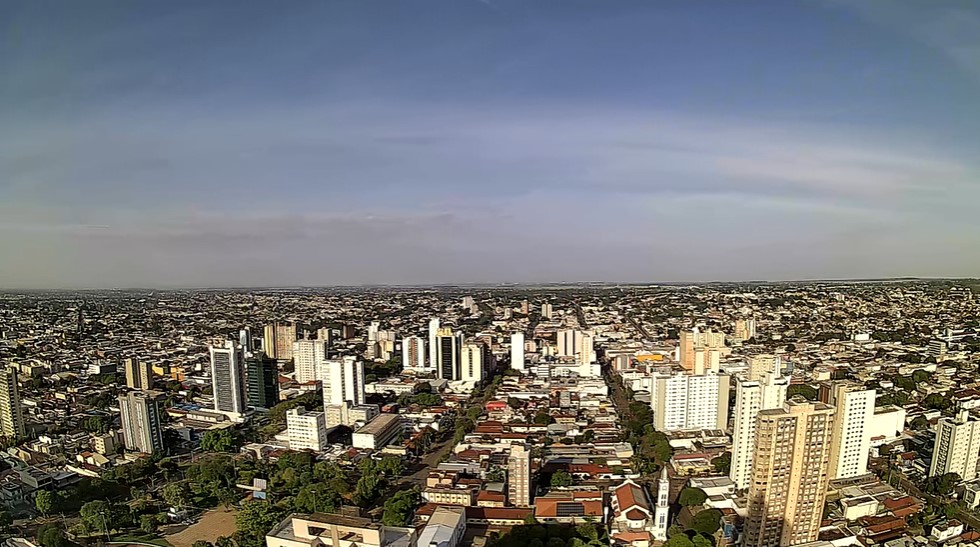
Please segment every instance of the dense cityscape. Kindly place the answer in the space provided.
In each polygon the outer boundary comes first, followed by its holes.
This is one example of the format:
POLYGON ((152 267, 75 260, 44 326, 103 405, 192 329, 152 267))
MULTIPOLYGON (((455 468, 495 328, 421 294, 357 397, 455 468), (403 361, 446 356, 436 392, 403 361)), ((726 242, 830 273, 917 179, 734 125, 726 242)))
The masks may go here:
POLYGON ((880 546, 980 545, 980 385, 977 380, 980 309, 969 282, 900 280, 892 282, 583 286, 45 292, 8 292, 0 295, 0 422, 3 444, 0 463, 0 520, 11 547, 123 544, 183 547, 530 546, 880 546))

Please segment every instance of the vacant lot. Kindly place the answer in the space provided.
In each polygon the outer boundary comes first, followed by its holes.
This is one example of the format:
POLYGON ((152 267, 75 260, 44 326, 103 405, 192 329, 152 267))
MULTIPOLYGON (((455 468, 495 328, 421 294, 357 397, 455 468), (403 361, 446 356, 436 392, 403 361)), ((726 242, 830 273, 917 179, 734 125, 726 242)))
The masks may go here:
POLYGON ((196 523, 174 534, 165 536, 169 543, 175 547, 190 547, 196 540, 203 540, 214 543, 218 537, 231 536, 235 531, 235 516, 238 511, 227 511, 223 509, 215 509, 204 513, 196 523))

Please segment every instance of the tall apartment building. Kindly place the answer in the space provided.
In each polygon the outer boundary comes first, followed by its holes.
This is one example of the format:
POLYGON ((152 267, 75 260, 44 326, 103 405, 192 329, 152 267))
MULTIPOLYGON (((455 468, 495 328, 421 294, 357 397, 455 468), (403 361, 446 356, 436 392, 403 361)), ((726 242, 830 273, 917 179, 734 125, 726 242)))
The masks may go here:
POLYGON ((491 364, 493 357, 488 348, 485 344, 478 342, 471 342, 463 344, 460 348, 460 381, 478 383, 482 382, 485 375, 486 370, 491 364))
POLYGON ((437 368, 436 372, 438 378, 453 381, 457 381, 461 379, 462 375, 460 364, 460 351, 462 343, 462 336, 454 334, 451 328, 441 328, 437 331, 436 340, 436 356, 437 368))
POLYGON ((511 449, 508 461, 508 499, 511 505, 518 507, 530 507, 532 499, 530 459, 530 451, 523 444, 511 444, 511 449))
POLYGON ((141 361, 139 358, 134 357, 123 360, 123 365, 127 387, 140 390, 150 390, 153 386, 153 376, 152 365, 148 362, 141 361))
POLYGON ((432 318, 429 323, 428 328, 428 332, 429 342, 428 349, 429 365, 431 369, 436 370, 438 369, 437 344, 438 331, 440 330, 440 322, 439 318, 432 318))
POLYGON ((725 334, 720 332, 707 331, 703 332, 696 327, 690 331, 681 331, 679 338, 678 358, 682 369, 699 374, 712 369, 712 363, 716 360, 711 350, 717 350, 719 359, 721 349, 725 348, 725 334), (701 363, 700 368, 697 364, 697 349, 702 351, 701 363))
POLYGON ((19 438, 25 436, 25 430, 19 395, 19 390, 16 369, 11 366, 0 366, 0 434, 8 438, 19 438))
POLYGON ((150 453, 162 451, 164 448, 160 406, 159 402, 162 397, 162 393, 154 391, 133 391, 119 396, 118 400, 124 444, 127 449, 135 452, 150 453))
POLYGON ((929 473, 929 477, 952 473, 956 473, 965 481, 972 480, 978 477, 977 469, 978 459, 980 452, 980 421, 973 419, 970 415, 968 410, 961 410, 955 418, 942 418, 938 423, 935 436, 935 441, 929 473))
POLYGON ((651 405, 654 415, 654 427, 660 431, 667 431, 691 429, 726 429, 728 419, 729 375, 712 373, 701 375, 694 375, 675 373, 654 376, 651 394, 651 405))
POLYGON ((263 345, 263 349, 269 357, 279 360, 292 360, 293 342, 297 341, 297 332, 295 324, 287 324, 275 323, 264 327, 263 345))
POLYGON ((342 405, 346 404, 361 405, 365 403, 365 375, 363 362, 352 356, 347 356, 339 360, 329 360, 317 366, 316 379, 322 383, 324 405, 342 405))
POLYGON ((524 337, 524 333, 519 332, 511 334, 511 346, 510 350, 511 358, 511 368, 520 372, 525 372, 524 337))
POLYGON ((583 333, 574 329, 558 330, 556 339, 557 353, 558 357, 574 357, 580 352, 581 342, 581 337, 583 333))
POLYGON ((755 454, 748 497, 748 515, 745 526, 743 547, 779 547, 799 545, 817 540, 829 478, 831 440, 833 429, 834 409, 827 404, 790 401, 782 408, 759 411, 755 435, 755 454))
POLYGON ((307 383, 316 380, 316 374, 317 366, 326 361, 328 354, 328 345, 326 341, 305 339, 303 340, 298 340, 292 343, 292 355, 294 363, 295 379, 298 383, 307 383))
POLYGON ((871 445, 870 427, 874 417, 876 393, 874 389, 866 389, 860 385, 848 382, 842 382, 834 385, 831 392, 831 399, 827 402, 835 407, 834 431, 833 431, 830 474, 831 479, 848 478, 866 474, 871 445))
POLYGON ((734 327, 734 338, 739 341, 745 341, 755 337, 756 331, 756 319, 736 319, 734 327))
POLYGON ((771 372, 759 381, 753 381, 742 378, 736 379, 736 399, 733 417, 732 450, 731 463, 729 476, 739 491, 745 490, 749 487, 753 460, 757 415, 762 410, 782 408, 786 400, 789 378, 775 376, 771 372))
POLYGON ((324 412, 310 412, 300 408, 288 410, 286 418, 289 446, 290 450, 303 450, 322 451, 328 447, 327 428, 324 412))
POLYGON ((211 346, 210 350, 211 364, 211 376, 215 410, 228 416, 234 420, 241 419, 246 409, 244 363, 244 356, 241 346, 229 339, 222 347, 211 346))
POLYGON ((543 303, 541 306, 541 312, 540 314, 542 318, 551 320, 553 316, 553 308, 552 304, 548 303, 543 303))
POLYGON ((408 370, 423 371, 429 368, 427 365, 426 356, 425 340, 421 337, 417 336, 409 336, 402 339, 402 360, 403 368, 408 370))
POLYGON ((255 408, 268 409, 279 403, 279 376, 277 362, 260 352, 256 352, 246 358, 247 397, 248 405, 255 408))
POLYGON ((761 354, 748 357, 747 379, 751 381, 760 381, 768 374, 780 375, 782 367, 781 356, 773 354, 761 354))

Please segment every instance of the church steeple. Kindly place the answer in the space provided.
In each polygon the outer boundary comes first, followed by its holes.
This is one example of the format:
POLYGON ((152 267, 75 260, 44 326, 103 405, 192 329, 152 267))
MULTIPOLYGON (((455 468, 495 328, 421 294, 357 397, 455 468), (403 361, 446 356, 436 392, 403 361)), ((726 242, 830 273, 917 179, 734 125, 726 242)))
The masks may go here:
POLYGON ((654 513, 654 527, 653 534, 655 540, 664 541, 667 539, 667 531, 669 523, 669 494, 670 484, 666 466, 661 472, 661 477, 658 483, 657 502, 654 513))

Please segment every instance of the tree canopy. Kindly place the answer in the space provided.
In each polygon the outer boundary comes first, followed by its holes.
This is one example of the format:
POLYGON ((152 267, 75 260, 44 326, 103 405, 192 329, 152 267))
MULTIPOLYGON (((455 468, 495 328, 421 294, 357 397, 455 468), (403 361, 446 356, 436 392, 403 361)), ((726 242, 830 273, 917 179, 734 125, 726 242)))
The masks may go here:
POLYGON ((679 501, 680 505, 690 507, 703 505, 707 497, 706 493, 702 490, 697 488, 686 487, 680 492, 679 501))

